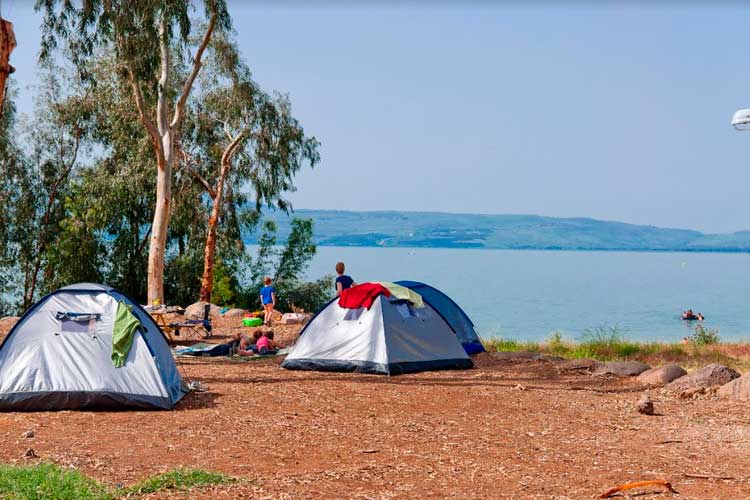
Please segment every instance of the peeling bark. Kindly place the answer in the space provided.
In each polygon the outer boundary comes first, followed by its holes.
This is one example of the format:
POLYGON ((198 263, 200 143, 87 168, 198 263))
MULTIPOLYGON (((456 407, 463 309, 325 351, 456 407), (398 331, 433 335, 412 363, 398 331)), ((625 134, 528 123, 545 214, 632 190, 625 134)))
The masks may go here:
POLYGON ((14 68, 9 63, 10 54, 16 46, 16 42, 13 30, 13 26, 10 22, 0 18, 0 117, 2 114, 5 97, 7 77, 14 72, 14 68))

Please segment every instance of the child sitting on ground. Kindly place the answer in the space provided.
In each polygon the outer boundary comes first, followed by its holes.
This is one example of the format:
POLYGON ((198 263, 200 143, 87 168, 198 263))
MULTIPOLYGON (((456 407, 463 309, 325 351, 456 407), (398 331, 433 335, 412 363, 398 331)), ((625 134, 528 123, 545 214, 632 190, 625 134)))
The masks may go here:
POLYGON ((284 346, 279 344, 273 340, 274 338, 274 333, 272 330, 268 330, 258 339, 256 345, 258 350, 258 354, 263 355, 273 355, 277 354, 279 349, 283 348, 284 346))
POLYGON ((237 349, 237 354, 241 356, 253 356, 258 353, 257 343, 259 339, 262 335, 262 331, 255 331, 252 337, 243 334, 240 337, 239 345, 237 349))

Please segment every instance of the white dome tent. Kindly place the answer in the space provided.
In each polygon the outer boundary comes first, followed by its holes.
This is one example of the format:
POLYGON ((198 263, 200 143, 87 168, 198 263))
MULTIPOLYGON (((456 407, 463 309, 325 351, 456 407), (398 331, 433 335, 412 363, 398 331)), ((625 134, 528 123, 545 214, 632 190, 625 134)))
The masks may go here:
POLYGON ((81 283, 60 289, 43 298, 25 313, 0 345, 0 410, 53 410, 91 408, 118 408, 171 409, 185 395, 185 388, 164 335, 148 313, 128 297, 110 287, 88 283, 81 283), (112 360, 114 318, 120 301, 125 303, 140 323, 123 366, 115 367, 112 360))
POLYGON ((391 300, 380 294, 369 308, 349 309, 341 307, 336 300, 331 302, 314 317, 301 333, 300 337, 282 364, 283 368, 301 370, 342 371, 393 375, 428 370, 473 368, 473 363, 447 322, 428 304, 419 309, 402 300, 391 300))

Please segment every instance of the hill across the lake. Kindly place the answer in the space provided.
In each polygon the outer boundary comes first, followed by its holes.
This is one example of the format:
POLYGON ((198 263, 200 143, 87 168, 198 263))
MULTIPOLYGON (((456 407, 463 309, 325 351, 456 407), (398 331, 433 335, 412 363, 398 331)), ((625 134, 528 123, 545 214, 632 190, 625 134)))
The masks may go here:
MULTIPOLYGON (((454 248, 569 250, 654 251, 699 251, 750 252, 750 231, 721 234, 707 234, 693 230, 664 228, 582 218, 560 218, 531 215, 495 215, 389 211, 345 211, 300 209, 294 212, 294 216, 314 219, 315 243, 324 246, 454 248)), ((278 241, 284 241, 289 233, 290 217, 276 212, 270 216, 278 223, 278 241)), ((246 238, 247 243, 256 243, 256 235, 246 238)))

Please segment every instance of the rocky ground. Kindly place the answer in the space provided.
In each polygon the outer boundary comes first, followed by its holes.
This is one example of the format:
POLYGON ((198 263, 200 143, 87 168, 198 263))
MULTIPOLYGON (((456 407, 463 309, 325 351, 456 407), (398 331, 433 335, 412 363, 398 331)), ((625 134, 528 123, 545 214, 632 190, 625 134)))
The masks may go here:
MULTIPOLYGON (((0 462, 21 464, 44 460, 76 468, 110 484, 127 483, 177 467, 194 467, 223 472, 242 479, 239 483, 186 494, 163 492, 150 498, 245 498, 289 499, 350 498, 373 499, 453 498, 592 499, 617 484, 650 479, 667 479, 684 499, 747 499, 750 485, 750 421, 747 402, 719 397, 712 388, 692 391, 652 388, 653 416, 637 411, 645 388, 635 375, 621 376, 614 372, 637 373, 640 367, 571 362, 525 354, 478 355, 475 370, 425 373, 394 377, 281 370, 278 359, 239 361, 226 358, 179 358, 178 363, 186 379, 202 381, 208 392, 189 394, 172 412, 53 412, 0 414, 0 462), (39 458, 23 458, 30 447, 39 458)), ((222 341, 240 329, 239 320, 221 319, 213 341, 222 341)), ((632 498, 661 498, 668 496, 660 486, 632 490, 632 498)), ((299 327, 275 328, 283 341, 293 338, 299 327)), ((728 373, 710 369, 702 377, 726 377, 728 373)), ((13 321, 0 322, 0 337, 13 321)), ((670 375, 648 373, 649 380, 670 375)))

